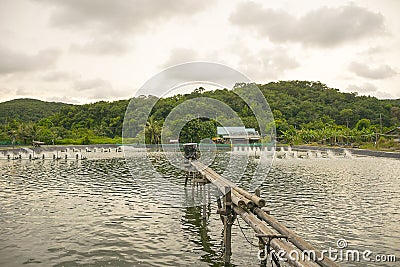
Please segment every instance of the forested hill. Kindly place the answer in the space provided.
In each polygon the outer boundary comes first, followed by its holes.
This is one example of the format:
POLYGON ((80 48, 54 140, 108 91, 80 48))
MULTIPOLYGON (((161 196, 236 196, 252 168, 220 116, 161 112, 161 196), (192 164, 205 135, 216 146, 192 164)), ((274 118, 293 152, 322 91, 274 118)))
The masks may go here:
POLYGON ((266 98, 272 110, 279 110, 279 112, 274 112, 275 117, 279 118, 281 112, 283 118, 287 120, 288 124, 300 129, 302 125, 324 118, 324 116, 333 119, 336 124, 341 125, 345 125, 349 122, 349 127, 354 127, 359 120, 364 118, 370 120, 372 124, 379 124, 382 117, 383 125, 390 126, 400 123, 400 99, 393 99, 381 100, 374 97, 366 96, 358 96, 357 93, 341 93, 338 89, 330 88, 326 85, 320 82, 300 81, 280 81, 259 86, 266 98))
POLYGON ((36 122, 44 118, 51 116, 60 111, 62 107, 66 107, 71 105, 67 104, 58 102, 45 102, 40 100, 32 99, 15 99, 10 101, 0 103, 0 124, 5 124, 14 120, 25 123, 30 122, 36 122))
MULTIPOLYGON (((289 142, 314 142, 334 136, 357 135, 367 140, 382 126, 381 132, 400 126, 400 99, 394 100, 380 100, 374 97, 364 96, 358 96, 354 93, 342 93, 319 82, 301 81, 283 81, 274 82, 259 86, 271 107, 275 119, 278 136, 282 140, 289 142)), ((65 143, 72 142, 95 143, 101 139, 105 142, 116 142, 120 141, 122 126, 126 108, 130 100, 125 100, 110 102, 103 101, 82 105, 72 105, 28 99, 19 99, 0 103, 0 142, 9 143, 13 138, 20 143, 26 143, 33 139, 46 142, 65 143)), ((190 94, 178 95, 167 98, 159 99, 153 110, 150 120, 155 124, 150 127, 154 135, 157 135, 166 117, 173 108, 186 100, 202 96, 217 99, 227 104, 240 116, 246 127, 258 128, 257 123, 249 108, 244 103, 235 93, 235 88, 231 90, 224 89, 205 92, 203 88, 198 88, 190 94)), ((142 110, 146 106, 155 101, 155 96, 133 98, 135 109, 127 124, 131 133, 135 134, 143 134, 143 126, 146 122, 146 117, 142 110)), ((187 130, 198 135, 192 141, 215 134, 215 123, 201 121, 191 124, 187 130)), ((154 143, 157 138, 148 137, 146 131, 146 138, 154 143)), ((247 85, 238 85, 242 87, 247 85)))

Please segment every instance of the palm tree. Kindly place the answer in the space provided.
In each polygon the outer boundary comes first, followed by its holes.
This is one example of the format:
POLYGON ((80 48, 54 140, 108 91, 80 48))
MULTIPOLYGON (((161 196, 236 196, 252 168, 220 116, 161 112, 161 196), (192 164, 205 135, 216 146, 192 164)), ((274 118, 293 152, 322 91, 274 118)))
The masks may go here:
POLYGON ((18 133, 19 137, 23 140, 24 144, 27 144, 28 140, 30 141, 34 141, 38 136, 40 133, 40 128, 35 124, 30 122, 30 123, 25 124, 21 124, 18 129, 18 133))
POLYGON ((161 135, 161 131, 162 129, 159 123, 160 122, 155 121, 153 116, 151 116, 146 123, 146 127, 145 132, 149 137, 150 143, 155 144, 156 144, 160 143, 161 135))
POLYGON ((21 139, 25 145, 26 143, 27 145, 27 141, 29 137, 28 136, 26 130, 26 125, 24 124, 20 124, 18 127, 17 134, 20 140, 21 139))

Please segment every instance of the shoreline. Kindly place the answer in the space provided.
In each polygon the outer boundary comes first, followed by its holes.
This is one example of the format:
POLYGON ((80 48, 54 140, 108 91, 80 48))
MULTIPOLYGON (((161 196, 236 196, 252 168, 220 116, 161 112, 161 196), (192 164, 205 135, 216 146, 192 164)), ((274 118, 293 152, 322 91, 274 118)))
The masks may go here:
POLYGON ((74 160, 99 159, 120 157, 122 151, 118 145, 112 144, 104 144, 102 145, 50 145, 38 147, 27 146, 23 146, 5 149, 0 149, 0 160, 62 160, 60 159, 69 160, 74 160))
POLYGON ((292 149, 303 151, 315 150, 322 151, 332 151, 336 153, 344 153, 344 151, 348 151, 352 153, 354 155, 367 156, 380 157, 393 158, 400 159, 400 152, 396 152, 395 150, 394 152, 375 150, 364 149, 352 148, 328 147, 318 146, 296 145, 291 147, 293 148, 292 149))
MULTIPOLYGON (((89 145, 45 145, 40 147, 24 146, 20 146, 12 148, 8 146, 0 147, 0 154, 6 155, 10 153, 15 154, 26 152, 29 150, 39 153, 55 151, 74 150, 84 151, 87 149, 91 150, 96 149, 116 149, 119 147, 123 146, 123 144, 91 144, 89 145)), ((400 159, 400 151, 387 151, 352 148, 331 147, 319 146, 297 145, 290 146, 293 150, 305 152, 310 151, 325 151, 323 152, 331 151, 335 153, 343 153, 347 151, 354 155, 365 156, 382 157, 400 159)), ((277 151, 281 148, 286 148, 289 146, 276 145, 277 151)))
POLYGON ((111 144, 91 144, 89 145, 43 145, 39 147, 35 147, 31 145, 21 146, 15 146, 14 148, 11 146, 0 146, 0 153, 9 152, 7 153, 13 152, 17 152, 29 150, 34 150, 35 152, 50 151, 58 150, 73 149, 81 149, 79 150, 90 148, 88 149, 99 148, 104 148, 108 149, 109 148, 114 149, 119 147, 121 145, 111 144))

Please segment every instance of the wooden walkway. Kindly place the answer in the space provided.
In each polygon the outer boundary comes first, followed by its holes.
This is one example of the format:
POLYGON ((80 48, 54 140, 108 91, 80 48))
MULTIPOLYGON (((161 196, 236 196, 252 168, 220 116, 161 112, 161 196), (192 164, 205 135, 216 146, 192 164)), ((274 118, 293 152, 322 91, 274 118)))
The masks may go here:
MULTIPOLYGON (((265 254, 269 254, 266 248, 272 248, 275 252, 284 251, 284 255, 279 255, 286 259, 286 262, 293 266, 316 267, 314 266, 331 267, 339 266, 336 263, 329 259, 327 255, 322 255, 320 251, 291 230, 278 221, 262 209, 266 205, 266 201, 257 194, 253 194, 239 187, 235 184, 219 175, 215 171, 198 161, 192 161, 191 164, 202 176, 204 180, 213 183, 223 195, 223 203, 218 198, 218 212, 224 225, 224 261, 226 265, 230 265, 231 251, 231 228, 236 217, 239 216, 255 231, 256 235, 259 239, 259 250, 265 252, 258 255, 264 260, 265 254), (294 257, 296 251, 300 257, 294 257), (302 255, 308 255, 308 257, 302 257, 302 255)), ((266 264, 267 260, 260 262, 266 264)))

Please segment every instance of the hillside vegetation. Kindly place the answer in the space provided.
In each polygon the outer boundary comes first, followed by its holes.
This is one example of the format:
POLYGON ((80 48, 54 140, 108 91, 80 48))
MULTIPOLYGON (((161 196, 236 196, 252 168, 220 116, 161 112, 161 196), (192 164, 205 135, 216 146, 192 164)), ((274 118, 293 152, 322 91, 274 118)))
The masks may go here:
MULTIPOLYGON (((354 143, 358 144, 375 142, 378 132, 381 143, 390 146, 392 141, 382 134, 388 130, 400 125, 400 99, 394 100, 380 100, 374 97, 364 96, 358 96, 354 93, 342 93, 319 82, 299 81, 280 81, 259 86, 270 106, 274 116, 279 141, 290 144, 313 143, 354 143)), ((125 100, 110 102, 102 101, 90 104, 80 105, 71 105, 27 99, 23 99, 0 103, 1 117, 0 140, 4 143, 10 143, 14 139, 17 143, 24 144, 30 143, 32 139, 44 141, 49 144, 54 143, 110 143, 121 142, 122 126, 126 108, 130 100, 125 100)), ((235 94, 235 90, 246 88, 247 84, 240 84, 231 90, 224 89, 211 91, 206 91, 202 88, 195 89, 191 94, 179 95, 167 98, 158 99, 153 96, 142 96, 131 100, 132 111, 129 115, 125 125, 133 136, 145 134, 146 142, 153 143, 160 143, 160 132, 166 117, 174 107, 187 100, 197 97, 207 97, 219 100, 230 106, 240 117, 246 126, 258 129, 258 125, 249 107, 235 94), (156 103, 149 118, 145 117, 144 108, 156 103), (145 130, 143 125, 147 125, 145 130)), ((216 134, 217 121, 212 120, 197 119, 190 122, 183 130, 180 142, 198 141, 206 137, 211 137, 216 134)))
POLYGON ((15 99, 7 102, 0 103, 0 124, 6 124, 14 120, 25 123, 30 122, 36 122, 42 119, 50 116, 60 111, 64 107, 71 106, 68 104, 57 102, 46 102, 34 99, 15 99))

